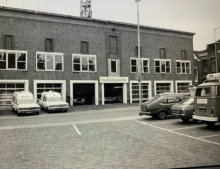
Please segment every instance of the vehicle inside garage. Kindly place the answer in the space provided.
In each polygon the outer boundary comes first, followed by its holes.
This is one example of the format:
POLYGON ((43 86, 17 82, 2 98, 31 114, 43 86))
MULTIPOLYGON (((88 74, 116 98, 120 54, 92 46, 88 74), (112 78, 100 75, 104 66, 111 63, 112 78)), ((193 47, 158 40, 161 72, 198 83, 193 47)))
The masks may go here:
POLYGON ((105 104, 108 103, 123 103, 123 84, 116 84, 108 83, 104 85, 104 92, 105 90, 104 94, 105 104))
POLYGON ((94 105, 95 103, 95 85, 93 84, 73 84, 73 105, 94 105))

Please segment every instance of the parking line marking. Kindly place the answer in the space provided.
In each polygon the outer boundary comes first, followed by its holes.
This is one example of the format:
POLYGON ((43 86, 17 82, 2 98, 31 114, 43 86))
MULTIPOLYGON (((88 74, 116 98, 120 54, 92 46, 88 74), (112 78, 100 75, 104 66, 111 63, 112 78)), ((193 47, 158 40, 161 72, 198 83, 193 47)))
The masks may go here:
POLYGON ((204 138, 215 137, 220 136, 220 134, 215 134, 217 135, 210 135, 201 137, 199 138, 204 138))
POLYGON ((198 126, 186 127, 181 128, 169 129, 173 131, 180 130, 189 129, 202 127, 205 125, 198 125, 200 126, 196 125, 198 126))
POLYGON ((155 125, 158 124, 163 124, 175 122, 179 122, 181 120, 174 120, 176 121, 172 121, 160 122, 150 123, 155 125))
POLYGON ((216 145, 220 146, 220 143, 210 141, 200 138, 195 137, 188 135, 187 135, 180 133, 170 130, 156 126, 149 123, 142 122, 137 120, 132 120, 134 121, 141 124, 150 126, 151 127, 166 131, 172 133, 187 137, 193 139, 205 142, 216 145))
POLYGON ((79 135, 81 136, 81 133, 78 129, 75 124, 72 124, 72 125, 78 134, 79 135))

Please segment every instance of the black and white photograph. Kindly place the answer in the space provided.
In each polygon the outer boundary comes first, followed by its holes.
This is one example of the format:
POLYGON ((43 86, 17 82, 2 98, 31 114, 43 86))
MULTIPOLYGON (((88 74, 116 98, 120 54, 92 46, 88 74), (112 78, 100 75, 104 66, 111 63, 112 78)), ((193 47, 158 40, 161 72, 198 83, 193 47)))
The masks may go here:
POLYGON ((0 150, 0 169, 189 169, 220 169, 220 0, 0 0, 0 150))

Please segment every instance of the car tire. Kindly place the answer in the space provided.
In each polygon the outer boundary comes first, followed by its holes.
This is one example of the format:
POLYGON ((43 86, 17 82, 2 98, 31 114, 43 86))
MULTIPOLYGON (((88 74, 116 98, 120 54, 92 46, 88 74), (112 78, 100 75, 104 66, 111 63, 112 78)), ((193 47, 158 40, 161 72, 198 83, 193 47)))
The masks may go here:
POLYGON ((205 122, 207 126, 208 124, 208 127, 214 127, 216 122, 205 122))
POLYGON ((35 112, 34 115, 39 115, 39 112, 35 112))
POLYGON ((163 120, 167 118, 167 114, 166 111, 161 111, 157 114, 157 118, 161 120, 163 120))
POLYGON ((190 118, 181 117, 181 118, 183 122, 188 123, 190 120, 190 118))
POLYGON ((157 118, 157 115, 152 115, 152 118, 155 119, 157 118))

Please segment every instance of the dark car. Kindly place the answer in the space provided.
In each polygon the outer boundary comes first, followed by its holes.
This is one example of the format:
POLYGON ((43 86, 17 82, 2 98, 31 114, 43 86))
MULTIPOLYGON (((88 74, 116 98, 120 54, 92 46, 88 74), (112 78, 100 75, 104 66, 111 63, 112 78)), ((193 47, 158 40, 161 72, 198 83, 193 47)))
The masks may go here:
POLYGON ((78 93, 74 93, 73 104, 74 105, 79 105, 80 104, 81 105, 86 103, 86 99, 83 93, 81 92, 76 92, 78 93))
POLYGON ((171 107, 172 113, 175 117, 179 117, 185 122, 189 122, 190 118, 191 120, 193 115, 194 109, 194 98, 190 98, 188 99, 187 99, 181 102, 176 104, 171 107))
POLYGON ((153 118, 157 118, 162 120, 167 118, 167 115, 171 115, 171 106, 184 100, 190 97, 190 95, 186 93, 164 93, 166 94, 162 94, 156 95, 150 100, 141 104, 141 110, 139 114, 140 115, 149 115, 153 117, 153 118))

